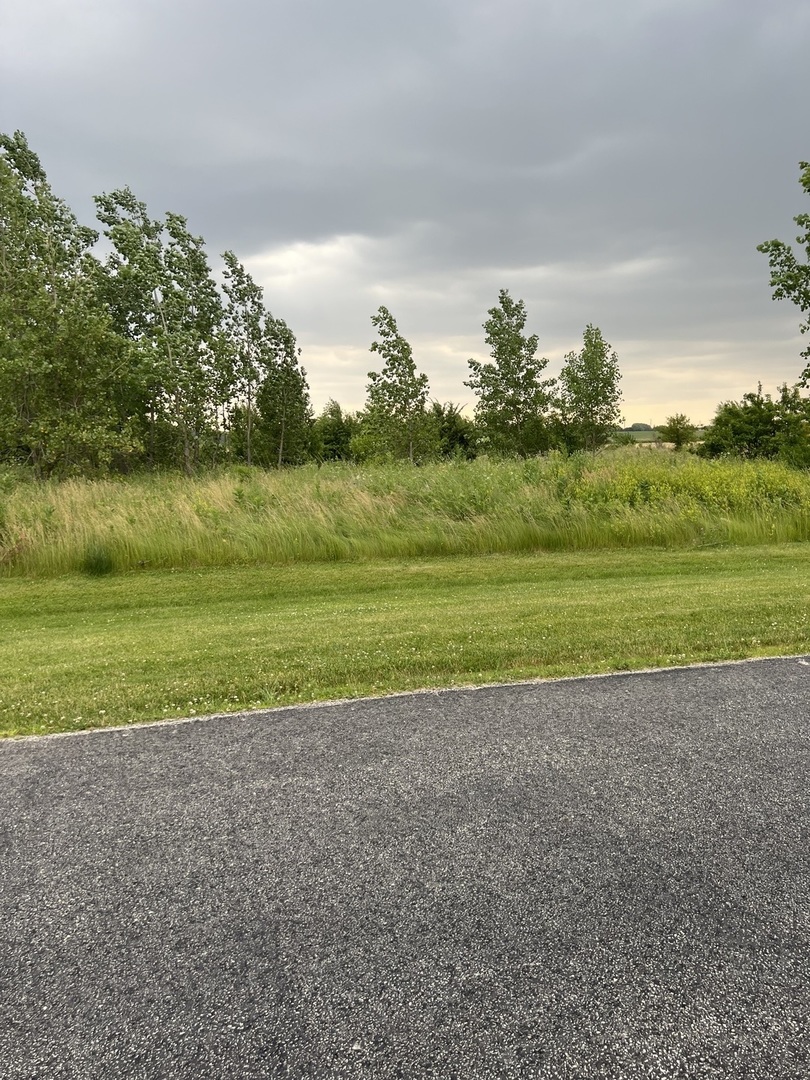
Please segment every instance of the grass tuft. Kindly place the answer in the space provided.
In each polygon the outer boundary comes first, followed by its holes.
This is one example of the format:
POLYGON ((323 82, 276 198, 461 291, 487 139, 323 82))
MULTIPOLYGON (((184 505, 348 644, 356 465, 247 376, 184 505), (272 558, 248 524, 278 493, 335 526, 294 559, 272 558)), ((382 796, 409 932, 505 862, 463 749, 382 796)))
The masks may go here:
POLYGON ((115 565, 111 554, 106 548, 99 545, 92 545, 87 549, 81 564, 81 570, 85 575, 98 577, 110 574, 114 571, 115 565))

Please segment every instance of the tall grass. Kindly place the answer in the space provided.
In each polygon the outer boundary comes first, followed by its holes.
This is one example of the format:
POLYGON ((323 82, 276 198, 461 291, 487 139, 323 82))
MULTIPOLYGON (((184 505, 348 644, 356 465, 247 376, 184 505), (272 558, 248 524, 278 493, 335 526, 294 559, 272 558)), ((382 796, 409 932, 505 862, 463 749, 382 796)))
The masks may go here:
POLYGON ((679 547, 722 543, 755 544, 810 539, 810 475, 771 462, 705 461, 690 456, 628 448, 598 456, 437 464, 423 467, 330 465, 275 472, 239 467, 190 479, 176 475, 144 476, 118 480, 23 483, 18 476, 0 474, 0 574, 50 576, 76 572, 95 574, 142 568, 196 567, 547 550, 576 550, 640 546, 679 547))

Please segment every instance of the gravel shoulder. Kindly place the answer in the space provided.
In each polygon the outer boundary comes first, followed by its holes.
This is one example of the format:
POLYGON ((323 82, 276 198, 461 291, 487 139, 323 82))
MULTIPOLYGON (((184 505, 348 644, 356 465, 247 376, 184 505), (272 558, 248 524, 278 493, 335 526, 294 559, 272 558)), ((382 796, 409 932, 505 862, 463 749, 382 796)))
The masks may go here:
POLYGON ((804 1077, 810 1069, 810 659, 796 658, 412 695, 0 743, 0 1075, 11 1080, 198 1078, 535 1078, 804 1077))

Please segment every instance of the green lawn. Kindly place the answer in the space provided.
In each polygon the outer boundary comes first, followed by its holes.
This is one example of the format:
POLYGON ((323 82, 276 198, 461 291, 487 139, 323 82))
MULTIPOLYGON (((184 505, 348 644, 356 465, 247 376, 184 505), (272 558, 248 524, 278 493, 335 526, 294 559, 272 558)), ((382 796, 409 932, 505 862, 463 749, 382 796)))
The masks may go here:
POLYGON ((800 653, 810 650, 810 544, 772 546, 665 551, 648 549, 471 557, 134 573, 96 579, 76 576, 44 580, 0 580, 0 735, 50 732, 391 691, 680 664, 696 661, 800 653))

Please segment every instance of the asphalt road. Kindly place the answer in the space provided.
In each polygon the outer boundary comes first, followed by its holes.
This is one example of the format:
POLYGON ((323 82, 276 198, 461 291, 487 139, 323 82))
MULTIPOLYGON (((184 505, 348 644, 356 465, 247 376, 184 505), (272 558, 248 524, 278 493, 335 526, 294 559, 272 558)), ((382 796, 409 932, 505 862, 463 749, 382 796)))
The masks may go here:
POLYGON ((0 744, 0 1076, 5 1080, 204 1078, 639 1078, 804 1078, 810 1076, 810 661, 790 659, 408 696, 0 744))

